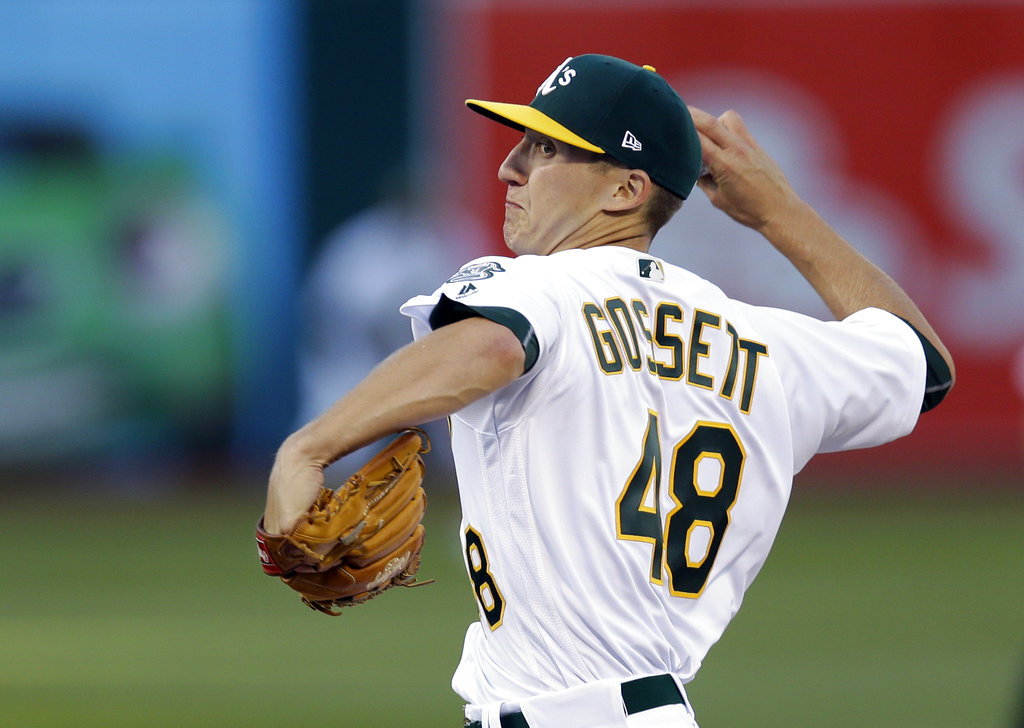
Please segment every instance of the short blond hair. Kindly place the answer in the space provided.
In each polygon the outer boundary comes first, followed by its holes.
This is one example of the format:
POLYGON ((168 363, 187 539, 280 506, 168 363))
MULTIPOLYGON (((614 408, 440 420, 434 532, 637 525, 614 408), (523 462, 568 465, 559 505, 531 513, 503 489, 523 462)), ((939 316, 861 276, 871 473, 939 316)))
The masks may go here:
POLYGON ((676 214, 683 204, 684 198, 655 183, 651 195, 646 202, 644 210, 644 215, 649 227, 652 238, 676 214))
MULTIPOLYGON (((653 186, 651 194, 645 202, 641 212, 652 239, 659 230, 666 225, 682 206, 684 199, 666 188, 652 181, 653 186)), ((628 165, 606 154, 595 154, 595 162, 604 165, 608 168, 631 169, 628 165)))

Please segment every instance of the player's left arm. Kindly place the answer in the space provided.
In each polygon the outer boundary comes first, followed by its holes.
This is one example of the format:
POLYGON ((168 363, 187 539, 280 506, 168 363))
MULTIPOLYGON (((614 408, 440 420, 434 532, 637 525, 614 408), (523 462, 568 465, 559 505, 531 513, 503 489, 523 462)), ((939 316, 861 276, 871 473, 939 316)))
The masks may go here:
POLYGON ((509 328, 482 317, 471 317, 442 327, 400 349, 376 366, 364 380, 330 407, 326 412, 288 437, 278 451, 269 479, 264 529, 271 534, 289 531, 314 501, 324 480, 322 471, 335 460, 386 435, 452 414, 478 399, 514 381, 524 372, 525 352, 519 339, 509 328))

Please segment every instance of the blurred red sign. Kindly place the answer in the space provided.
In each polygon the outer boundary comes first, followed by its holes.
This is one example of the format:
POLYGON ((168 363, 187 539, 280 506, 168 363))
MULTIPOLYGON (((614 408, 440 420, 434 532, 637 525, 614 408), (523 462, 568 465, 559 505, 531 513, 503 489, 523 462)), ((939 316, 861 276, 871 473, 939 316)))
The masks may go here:
MULTIPOLYGON (((715 4, 495 3, 453 3, 444 17, 446 40, 441 142, 456 167, 460 197, 496 232, 486 252, 504 252, 500 239, 503 190, 495 171, 517 134, 461 108, 464 97, 529 102, 539 83, 567 56, 602 52, 656 67, 689 102, 714 113, 736 108, 765 146, 779 159, 798 191, 858 247, 888 270, 912 294, 957 355, 959 382, 946 404, 923 418, 913 436, 867 454, 827 457, 908 466, 933 476, 952 467, 1017 472, 1024 458, 1024 228, 1024 6, 1016 4, 734 3, 715 4)), ((817 312, 807 293, 758 245, 713 216, 706 201, 693 199, 655 243, 655 252, 709 277, 738 298, 817 312), (736 244, 728 255, 708 256, 709 243, 726 246, 736 244)))

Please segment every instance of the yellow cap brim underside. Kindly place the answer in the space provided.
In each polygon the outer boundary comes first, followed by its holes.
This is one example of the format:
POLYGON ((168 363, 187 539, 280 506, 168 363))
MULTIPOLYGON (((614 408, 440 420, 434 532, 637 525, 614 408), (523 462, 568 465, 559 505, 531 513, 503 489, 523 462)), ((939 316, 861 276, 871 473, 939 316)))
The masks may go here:
POLYGON ((603 149, 587 141, 533 107, 524 105, 468 99, 465 103, 472 109, 495 120, 518 129, 530 129, 549 137, 592 152, 605 153, 603 149))

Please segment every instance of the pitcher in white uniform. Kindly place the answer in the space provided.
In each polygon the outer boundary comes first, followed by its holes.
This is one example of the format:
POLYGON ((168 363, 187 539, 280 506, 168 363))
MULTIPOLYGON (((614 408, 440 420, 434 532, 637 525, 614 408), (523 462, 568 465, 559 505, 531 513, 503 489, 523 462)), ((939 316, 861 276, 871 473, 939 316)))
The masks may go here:
POLYGON ((411 317, 415 342, 393 354, 325 414, 285 440, 270 480, 265 526, 287 531, 310 503, 327 464, 352 450, 408 426, 449 415, 463 515, 460 536, 480 618, 470 626, 452 688, 466 700, 466 725, 487 727, 584 728, 697 725, 685 688, 740 607, 745 592, 764 563, 784 515, 794 475, 818 452, 875 446, 911 432, 921 412, 939 403, 954 382, 952 359, 927 320, 895 282, 857 252, 803 203, 733 111, 718 118, 688 106, 654 70, 604 55, 569 57, 541 84, 530 106, 470 100, 469 108, 522 132, 497 174, 507 188, 504 238, 515 257, 489 256, 469 262, 431 294, 413 297, 401 309, 411 317), (725 214, 758 231, 805 275, 838 320, 829 322, 732 300, 715 285, 659 258, 650 248, 656 232, 678 210, 696 183, 725 214))

